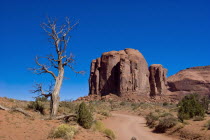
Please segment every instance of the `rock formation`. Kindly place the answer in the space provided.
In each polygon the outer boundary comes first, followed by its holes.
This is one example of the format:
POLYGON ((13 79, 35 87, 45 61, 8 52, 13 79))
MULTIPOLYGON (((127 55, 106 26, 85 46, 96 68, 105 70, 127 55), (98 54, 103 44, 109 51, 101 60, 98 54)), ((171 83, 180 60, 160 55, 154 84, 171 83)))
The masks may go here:
POLYGON ((199 66, 201 67, 197 67, 189 68, 185 70, 183 70, 172 76, 171 76, 167 79, 168 83, 169 89, 171 92, 175 92, 187 94, 190 93, 206 94, 210 94, 210 66, 199 66))
POLYGON ((119 51, 114 51, 103 53, 101 57, 96 59, 92 61, 91 65, 90 80, 89 78, 90 93, 88 94, 95 95, 99 95, 103 96, 111 93, 120 96, 127 94, 146 95, 153 95, 151 96, 161 95, 165 92, 166 86, 165 88, 166 82, 166 74, 167 70, 162 67, 164 66, 157 64, 152 65, 148 70, 148 65, 144 57, 138 50, 132 49, 127 49, 119 51))
POLYGON ((159 64, 154 64, 150 66, 149 69, 150 74, 149 78, 150 86, 150 96, 152 96, 161 95, 165 93, 166 89, 166 83, 167 85, 166 77, 167 69, 163 68, 163 66, 159 64))
POLYGON ((138 50, 132 49, 126 49, 124 50, 107 52, 103 53, 101 57, 96 59, 92 61, 91 66, 89 85, 90 88, 89 95, 93 95, 94 99, 99 96, 109 95, 122 96, 128 98, 136 99, 139 97, 142 99, 144 96, 159 97, 150 99, 159 99, 157 98, 163 99, 162 95, 166 95, 165 97, 171 100, 177 100, 181 99, 183 95, 191 93, 206 94, 210 95, 210 66, 205 66, 189 68, 181 71, 174 75, 166 79, 167 68, 166 70, 161 64, 154 64, 149 67, 144 57, 138 50), (144 95, 142 96, 138 96, 139 95, 144 95))

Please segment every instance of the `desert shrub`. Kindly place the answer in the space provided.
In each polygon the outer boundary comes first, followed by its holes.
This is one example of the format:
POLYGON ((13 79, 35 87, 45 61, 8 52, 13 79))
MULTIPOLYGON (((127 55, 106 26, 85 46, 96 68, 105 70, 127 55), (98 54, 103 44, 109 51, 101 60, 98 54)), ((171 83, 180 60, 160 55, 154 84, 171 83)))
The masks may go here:
POLYGON ((102 111, 98 113, 100 114, 107 117, 111 116, 111 114, 107 111, 102 111))
POLYGON ((153 128, 156 124, 159 118, 159 115, 157 113, 153 113, 151 112, 145 117, 147 126, 150 126, 148 127, 153 128))
POLYGON ((193 121, 203 121, 204 119, 204 117, 200 116, 195 116, 193 119, 193 121))
POLYGON ((177 123, 177 119, 173 116, 169 115, 166 116, 161 118, 160 117, 158 125, 155 127, 155 131, 158 132, 164 133, 167 129, 174 127, 177 123))
POLYGON ((210 120, 208 120, 204 126, 205 127, 209 130, 210 130, 210 120))
POLYGON ((69 140, 71 140, 73 138, 77 131, 77 128, 73 126, 70 126, 66 124, 62 124, 58 126, 58 127, 51 131, 51 134, 50 132, 49 137, 54 139, 55 138, 63 138, 69 140))
POLYGON ((100 121, 95 121, 93 124, 92 128, 94 131, 98 131, 103 133, 109 138, 112 140, 116 139, 115 138, 115 135, 113 131, 109 129, 105 128, 104 124, 100 121))
POLYGON ((152 104, 144 103, 140 103, 139 106, 140 108, 145 110, 146 109, 152 109, 153 107, 153 105, 152 104))
POLYGON ((44 96, 40 96, 42 97, 36 97, 36 101, 47 102, 48 100, 48 98, 44 96))
POLYGON ((91 126, 93 122, 93 117, 92 113, 88 107, 83 101, 79 106, 78 115, 78 123, 83 127, 87 129, 91 128, 91 126))
POLYGON ((169 103, 165 102, 164 101, 163 106, 167 106, 168 104, 169 103))
POLYGON ((116 137, 113 131, 109 129, 105 129, 103 132, 106 136, 112 140, 114 140, 116 137))
POLYGON ((204 117, 205 111, 204 107, 202 105, 199 101, 198 96, 197 94, 191 94, 186 96, 179 102, 178 106, 179 106, 178 114, 178 118, 182 121, 185 119, 189 119, 194 117, 197 116, 204 117))
POLYGON ((63 101, 59 103, 59 112, 72 113, 74 113, 78 112, 79 106, 78 104, 73 102, 71 100, 69 101, 63 101))
POLYGON ((209 105, 210 101, 209 102, 209 97, 205 96, 203 96, 200 100, 201 104, 205 110, 206 111, 208 111, 209 107, 208 109, 209 105))
POLYGON ((125 106, 126 104, 127 103, 122 101, 120 104, 121 106, 125 106))
POLYGON ((92 129, 95 131, 103 132, 105 129, 105 128, 104 124, 100 121, 95 121, 93 124, 92 129))
POLYGON ((39 101, 33 101, 31 102, 27 105, 28 110, 29 109, 34 109, 32 110, 37 111, 41 113, 41 114, 45 114, 45 107, 43 102, 39 101))
POLYGON ((108 112, 109 113, 111 109, 111 105, 107 102, 97 101, 92 101, 89 103, 89 107, 91 111, 96 112, 100 114, 103 112, 108 112))
POLYGON ((131 140, 138 140, 134 137, 132 137, 131 140))
POLYGON ((165 112, 161 114, 160 117, 173 116, 172 114, 168 112, 165 112))

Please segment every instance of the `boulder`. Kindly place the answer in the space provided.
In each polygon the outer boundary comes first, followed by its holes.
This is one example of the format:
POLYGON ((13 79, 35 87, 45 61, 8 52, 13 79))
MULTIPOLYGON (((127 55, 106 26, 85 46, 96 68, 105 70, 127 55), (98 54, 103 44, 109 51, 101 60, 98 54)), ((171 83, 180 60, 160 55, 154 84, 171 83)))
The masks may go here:
POLYGON ((166 89, 167 82, 166 79, 167 69, 163 68, 164 67, 160 64, 154 64, 150 66, 149 69, 150 74, 149 78, 150 86, 150 96, 152 96, 161 95, 165 93, 166 89))

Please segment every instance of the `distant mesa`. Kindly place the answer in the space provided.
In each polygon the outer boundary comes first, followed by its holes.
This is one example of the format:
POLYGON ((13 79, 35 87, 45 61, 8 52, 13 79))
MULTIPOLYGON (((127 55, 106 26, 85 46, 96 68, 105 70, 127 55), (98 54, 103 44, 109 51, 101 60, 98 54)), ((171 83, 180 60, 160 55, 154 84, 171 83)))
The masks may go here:
POLYGON ((167 71, 162 65, 158 64, 154 64, 149 67, 144 57, 138 50, 132 49, 126 49, 119 51, 112 51, 103 53, 101 57, 96 59, 91 62, 91 66, 89 82, 89 95, 97 95, 104 96, 110 94, 114 94, 118 96, 122 96, 130 94, 149 96, 155 96, 164 95, 166 92, 166 84, 167 86, 166 75, 167 71))
POLYGON ((210 66, 200 66, 198 67, 194 67, 183 70, 172 76, 171 76, 167 79, 169 88, 170 89, 168 90, 172 92, 171 94, 183 95, 191 93, 206 94, 210 95, 210 66))

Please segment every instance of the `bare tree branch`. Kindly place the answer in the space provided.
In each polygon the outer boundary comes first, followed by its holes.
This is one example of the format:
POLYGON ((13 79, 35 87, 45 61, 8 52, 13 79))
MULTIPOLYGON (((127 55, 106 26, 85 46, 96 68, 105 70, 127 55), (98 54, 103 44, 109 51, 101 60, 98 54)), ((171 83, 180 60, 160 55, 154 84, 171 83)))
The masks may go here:
POLYGON ((38 60, 40 59, 38 58, 37 56, 35 60, 36 64, 40 67, 38 68, 32 68, 31 70, 35 71, 33 72, 37 74, 47 73, 51 74, 54 79, 56 80, 57 77, 56 76, 52 71, 48 70, 50 68, 48 66, 41 64, 40 64, 38 60))
POLYGON ((36 89, 31 91, 33 93, 37 93, 41 95, 39 96, 43 96, 47 98, 51 96, 52 96, 52 89, 53 85, 52 84, 49 86, 49 90, 45 91, 44 92, 43 87, 41 83, 36 83, 34 87, 36 89), (45 93, 46 91, 47 93, 48 94, 45 93))

